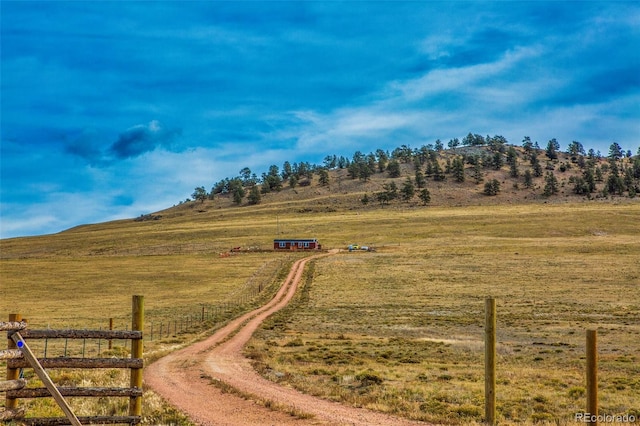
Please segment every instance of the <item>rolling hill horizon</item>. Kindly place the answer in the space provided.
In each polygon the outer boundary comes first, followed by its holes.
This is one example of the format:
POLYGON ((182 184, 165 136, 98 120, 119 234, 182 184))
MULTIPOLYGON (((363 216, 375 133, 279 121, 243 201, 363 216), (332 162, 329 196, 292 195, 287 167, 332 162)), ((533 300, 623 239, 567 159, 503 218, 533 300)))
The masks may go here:
POLYGON ((527 149, 519 146, 498 143, 492 145, 466 146, 437 150, 427 147, 420 150, 412 150, 404 145, 389 153, 384 166, 380 166, 380 149, 377 154, 356 152, 352 158, 327 156, 323 165, 284 161, 284 167, 271 166, 271 172, 276 167, 281 187, 264 190, 269 173, 262 173, 262 178, 244 176, 228 177, 214 184, 209 193, 204 185, 200 187, 200 199, 193 193, 190 198, 171 207, 135 218, 139 221, 158 220, 191 211, 197 216, 209 211, 253 209, 291 209, 299 213, 330 212, 368 210, 380 208, 403 209, 434 207, 458 207, 502 204, 607 201, 624 202, 633 200, 640 189, 640 156, 617 158, 614 163, 619 165, 616 173, 610 166, 612 160, 597 153, 590 155, 567 152, 557 152, 557 158, 548 158, 544 149, 527 149), (633 176, 633 181, 629 180, 615 191, 614 173, 622 178, 627 169, 633 176), (584 176, 587 170, 594 172, 594 184, 591 190, 584 187, 584 176), (463 177, 456 176, 452 164, 456 158, 463 161, 463 177), (390 184, 395 184, 396 195, 389 200, 377 197, 387 191, 390 184), (252 186, 260 187, 260 198, 257 203, 250 200, 249 193, 252 186), (556 179, 554 193, 544 193, 550 174, 556 179), (496 193, 487 193, 485 185, 495 180, 500 184, 496 193), (427 170, 435 159, 442 169, 439 179, 436 172, 427 170), (531 161, 532 152, 537 158, 541 171, 537 177, 531 161), (242 198, 234 199, 234 182, 241 183, 242 198), (515 152, 515 173, 508 162, 510 148, 515 152), (399 163, 399 169, 394 176, 388 165, 395 160, 399 163), (422 188, 429 192, 429 199, 426 203, 419 195, 422 188), (414 187, 412 196, 410 188, 406 194, 402 191, 409 179, 414 187), (419 169, 425 181, 418 185, 416 173, 419 169), (371 171, 362 175, 361 168, 368 166, 371 171), (479 172, 474 169, 474 161, 481 163, 479 172), (491 163, 498 157, 502 158, 502 164, 491 163), (324 182, 320 174, 327 171, 324 182), (526 176, 527 172, 531 172, 529 184, 526 176), (293 170, 284 172, 288 166, 293 170), (357 166, 359 155, 361 163, 357 166))
POLYGON ((273 165, 259 177, 247 168, 241 169, 239 176, 225 178, 213 184, 209 192, 205 186, 196 187, 192 196, 170 207, 136 217, 89 224, 82 224, 60 231, 62 233, 110 223, 157 220, 183 216, 189 212, 195 216, 223 210, 238 212, 248 209, 292 210, 300 213, 353 211, 383 208, 410 209, 432 207, 456 207, 504 204, 583 202, 633 202, 640 188, 640 156, 630 156, 622 150, 619 155, 605 157, 590 150, 588 155, 580 144, 573 152, 555 151, 555 158, 549 158, 545 149, 512 145, 502 141, 499 136, 487 138, 488 144, 460 146, 436 149, 431 144, 415 150, 404 145, 391 152, 380 150, 366 154, 358 151, 350 158, 327 155, 322 165, 283 160, 283 167, 273 165), (259 189, 259 200, 252 201, 250 191, 253 186, 259 189), (453 165, 456 159, 462 161, 461 171, 457 175, 453 165), (593 174, 590 189, 585 180, 585 176, 593 174), (547 190, 552 175, 555 179, 554 188, 547 190), (425 190, 429 192, 426 200, 420 193, 425 190), (394 174, 392 169, 394 161, 398 167, 394 174), (491 184, 496 182, 498 188, 487 188, 491 184), (534 165, 532 157, 536 157, 538 165, 534 165), (268 182, 277 175, 277 182, 268 182), (436 162, 441 171, 434 170, 436 162), (384 197, 385 193, 391 193, 390 198, 384 197))

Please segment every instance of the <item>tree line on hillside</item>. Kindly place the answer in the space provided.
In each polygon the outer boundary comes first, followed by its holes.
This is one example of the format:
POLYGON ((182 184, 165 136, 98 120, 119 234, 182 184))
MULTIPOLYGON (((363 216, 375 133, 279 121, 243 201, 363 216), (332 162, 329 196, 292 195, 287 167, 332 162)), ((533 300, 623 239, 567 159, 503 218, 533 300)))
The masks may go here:
POLYGON ((428 204, 431 198, 427 185, 427 181, 441 182, 449 179, 461 184, 469 179, 477 185, 484 183, 482 193, 488 196, 496 196, 501 190, 501 181, 493 177, 484 180, 491 172, 508 171, 507 176, 512 179, 514 188, 535 189, 537 178, 542 178, 544 185, 542 193, 545 197, 558 194, 560 184, 555 172, 563 173, 575 169, 567 181, 574 193, 590 197, 597 192, 602 196, 616 195, 634 197, 640 192, 640 147, 635 158, 630 150, 624 150, 617 142, 611 143, 607 157, 592 149, 586 151, 581 142, 571 141, 565 153, 561 151, 559 142, 553 137, 543 149, 526 135, 518 150, 502 136, 496 135, 492 137, 469 133, 462 141, 455 138, 449 141, 446 148, 441 140, 412 149, 405 144, 390 151, 379 149, 367 154, 357 150, 351 158, 333 155, 327 155, 321 165, 304 162, 284 162, 281 168, 274 164, 259 177, 247 167, 243 168, 236 177, 221 179, 208 192, 204 186, 196 187, 192 195, 192 200, 202 202, 220 197, 230 197, 238 206, 246 200, 248 205, 259 204, 264 195, 282 190, 286 185, 291 188, 310 186, 317 176, 318 186, 330 186, 330 170, 346 169, 349 179, 367 182, 376 174, 384 174, 391 179, 397 179, 413 167, 413 172, 408 175, 400 186, 393 180, 383 184, 382 190, 371 195, 365 194, 361 203, 366 204, 375 201, 385 206, 395 200, 410 201, 417 195, 423 204, 428 204), (560 154, 565 154, 562 162, 560 154))

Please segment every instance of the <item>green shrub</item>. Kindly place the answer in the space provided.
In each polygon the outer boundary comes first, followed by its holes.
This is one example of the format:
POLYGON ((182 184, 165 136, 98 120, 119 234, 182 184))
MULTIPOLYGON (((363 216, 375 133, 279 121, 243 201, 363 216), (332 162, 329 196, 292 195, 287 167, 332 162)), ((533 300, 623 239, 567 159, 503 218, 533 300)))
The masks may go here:
POLYGON ((304 346, 304 343, 301 338, 297 338, 293 340, 288 342, 283 346, 285 347, 297 347, 304 346))
POLYGON ((363 372, 356 375, 356 380, 360 381, 362 387, 373 385, 379 385, 383 383, 384 379, 382 378, 374 372, 366 371, 368 372, 363 372))

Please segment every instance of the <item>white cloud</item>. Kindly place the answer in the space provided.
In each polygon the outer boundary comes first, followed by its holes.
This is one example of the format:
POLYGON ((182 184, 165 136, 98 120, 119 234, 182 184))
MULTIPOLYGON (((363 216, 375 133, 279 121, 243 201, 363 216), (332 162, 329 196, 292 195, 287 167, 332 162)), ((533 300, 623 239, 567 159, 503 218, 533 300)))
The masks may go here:
POLYGON ((511 70, 525 61, 537 57, 542 53, 540 47, 528 47, 506 52, 498 61, 456 68, 436 69, 427 73, 421 77, 409 80, 394 82, 388 86, 391 93, 395 92, 400 101, 410 102, 422 99, 426 97, 448 92, 456 92, 471 93, 478 86, 483 86, 488 79, 495 78, 497 82, 504 72, 511 70))
POLYGON ((425 138, 439 131, 438 137, 455 137, 463 135, 470 131, 482 131, 489 126, 495 127, 495 115, 531 101, 530 95, 535 97, 545 82, 516 80, 499 85, 492 84, 491 79, 500 77, 506 72, 511 72, 526 61, 541 55, 542 49, 538 47, 529 47, 507 52, 496 62, 465 67, 433 70, 418 78, 390 82, 378 93, 371 96, 373 100, 369 103, 358 106, 338 108, 326 114, 307 110, 293 112, 294 116, 304 124, 287 130, 287 136, 298 137, 298 148, 307 151, 336 149, 351 145, 355 147, 368 145, 374 140, 381 146, 398 141, 388 140, 394 132, 403 132, 413 135, 414 143, 422 143, 425 138), (449 109, 441 106, 430 107, 432 99, 448 95, 463 97, 463 106, 449 109))
POLYGON ((60 220, 54 213, 50 212, 48 206, 42 205, 30 205, 25 210, 23 206, 5 204, 2 207, 4 211, 2 213, 2 221, 0 221, 0 239, 28 235, 41 234, 43 229, 56 229, 56 226, 60 224, 60 220), (20 209, 18 211, 14 210, 16 208, 20 209))

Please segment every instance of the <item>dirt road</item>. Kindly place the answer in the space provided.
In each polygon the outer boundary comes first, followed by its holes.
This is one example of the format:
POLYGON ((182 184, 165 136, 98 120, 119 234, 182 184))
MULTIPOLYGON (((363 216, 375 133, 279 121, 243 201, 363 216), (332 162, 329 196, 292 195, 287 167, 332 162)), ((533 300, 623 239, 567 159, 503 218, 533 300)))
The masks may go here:
POLYGON ((200 425, 386 425, 424 425, 424 423, 413 422, 363 409, 346 406, 307 395, 290 388, 280 386, 263 378, 256 373, 242 353, 243 348, 254 332, 267 317, 287 305, 295 293, 301 279, 305 265, 309 260, 334 254, 330 253, 308 257, 295 262, 289 274, 275 297, 267 304, 234 320, 205 340, 170 354, 147 367, 144 373, 145 384, 200 425), (252 399, 245 399, 223 391, 211 384, 213 380, 220 380, 243 393, 252 395, 252 399), (272 410, 252 400, 270 401, 271 406, 285 407, 285 410, 272 410), (284 411, 306 414, 297 418, 284 411))

